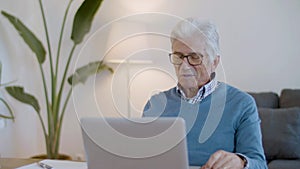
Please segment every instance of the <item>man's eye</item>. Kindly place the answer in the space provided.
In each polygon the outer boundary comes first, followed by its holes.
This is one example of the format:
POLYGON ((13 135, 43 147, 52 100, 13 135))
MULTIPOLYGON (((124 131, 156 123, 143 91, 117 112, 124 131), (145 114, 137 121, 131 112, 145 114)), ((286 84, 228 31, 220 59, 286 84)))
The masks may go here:
POLYGON ((190 55, 191 59, 201 59, 201 56, 195 53, 196 54, 192 54, 190 55))
POLYGON ((175 56, 182 59, 185 57, 183 54, 179 53, 174 53, 175 56))

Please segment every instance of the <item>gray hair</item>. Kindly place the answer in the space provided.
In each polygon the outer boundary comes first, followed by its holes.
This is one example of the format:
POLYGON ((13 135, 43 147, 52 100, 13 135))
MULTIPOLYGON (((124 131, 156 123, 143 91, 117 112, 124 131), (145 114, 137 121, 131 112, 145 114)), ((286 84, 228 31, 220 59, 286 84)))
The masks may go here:
POLYGON ((217 55, 220 55, 219 38, 219 36, 217 28, 215 24, 214 24, 210 21, 202 20, 198 18, 186 18, 186 19, 179 22, 173 29, 171 33, 171 42, 173 43, 174 40, 182 40, 184 43, 184 40, 190 40, 197 39, 194 37, 199 37, 199 36, 203 37, 202 39, 203 41, 204 39, 207 50, 209 50, 208 53, 211 61, 213 61, 217 55))

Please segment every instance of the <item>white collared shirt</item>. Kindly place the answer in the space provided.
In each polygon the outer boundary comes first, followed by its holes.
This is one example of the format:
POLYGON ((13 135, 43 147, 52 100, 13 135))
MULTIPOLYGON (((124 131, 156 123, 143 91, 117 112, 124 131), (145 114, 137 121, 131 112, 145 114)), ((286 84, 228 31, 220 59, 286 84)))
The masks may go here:
POLYGON ((196 95, 192 98, 187 98, 185 94, 182 89, 181 90, 178 84, 176 88, 177 90, 181 95, 183 99, 189 103, 193 104, 198 103, 206 97, 210 95, 216 88, 218 86, 218 82, 217 82, 214 77, 214 79, 213 79, 208 83, 203 86, 198 90, 197 95, 196 95))

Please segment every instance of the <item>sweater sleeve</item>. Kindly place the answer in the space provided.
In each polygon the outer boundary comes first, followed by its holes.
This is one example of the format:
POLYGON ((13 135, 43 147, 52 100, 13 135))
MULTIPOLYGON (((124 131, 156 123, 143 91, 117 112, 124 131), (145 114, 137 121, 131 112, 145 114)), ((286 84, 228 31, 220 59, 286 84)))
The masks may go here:
POLYGON ((236 153, 238 153, 242 154, 247 157, 248 165, 249 163, 249 168, 254 169, 267 169, 267 166, 264 154, 262 143, 262 137, 260 125, 260 120, 259 118, 257 109, 254 101, 253 98, 249 97, 250 98, 245 104, 240 120, 237 127, 236 134, 236 145, 235 149, 236 153))

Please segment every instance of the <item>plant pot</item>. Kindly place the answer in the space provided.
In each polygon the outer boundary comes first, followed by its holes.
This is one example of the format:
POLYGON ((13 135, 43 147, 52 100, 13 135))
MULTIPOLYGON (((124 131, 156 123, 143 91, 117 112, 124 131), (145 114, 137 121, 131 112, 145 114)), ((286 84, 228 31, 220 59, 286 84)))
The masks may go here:
MULTIPOLYGON (((72 160, 71 156, 64 154, 59 154, 58 158, 55 159, 62 160, 72 160)), ((47 155, 45 154, 40 154, 42 155, 37 155, 30 157, 33 159, 47 159, 47 155)))

